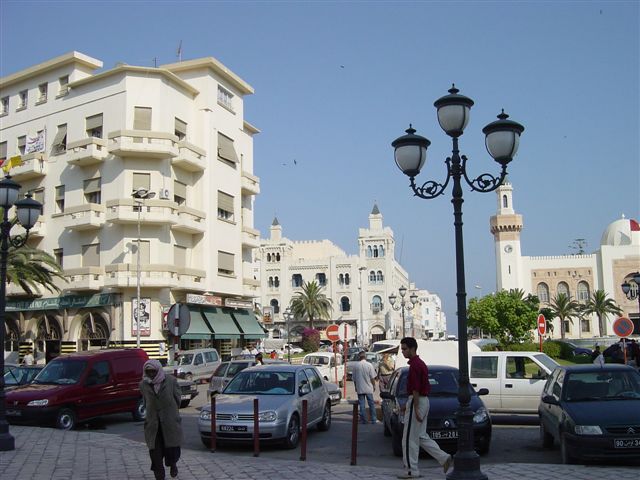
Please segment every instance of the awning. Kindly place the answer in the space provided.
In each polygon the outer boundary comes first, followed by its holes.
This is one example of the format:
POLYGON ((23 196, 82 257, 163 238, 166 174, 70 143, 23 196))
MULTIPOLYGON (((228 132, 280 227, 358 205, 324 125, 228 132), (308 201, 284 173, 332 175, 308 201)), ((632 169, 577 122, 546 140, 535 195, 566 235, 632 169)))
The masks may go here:
POLYGON ((201 313, 200 309, 190 309, 190 323, 188 331, 180 337, 183 339, 192 340, 211 339, 213 333, 206 323, 201 313))
POLYGON ((239 338, 242 333, 239 329, 230 313, 219 308, 209 308, 201 310, 207 322, 211 327, 214 333, 215 339, 232 339, 239 338))
POLYGON ((267 337, 264 330, 260 325, 253 314, 246 310, 235 310, 232 314, 243 333, 245 339, 259 339, 267 337))

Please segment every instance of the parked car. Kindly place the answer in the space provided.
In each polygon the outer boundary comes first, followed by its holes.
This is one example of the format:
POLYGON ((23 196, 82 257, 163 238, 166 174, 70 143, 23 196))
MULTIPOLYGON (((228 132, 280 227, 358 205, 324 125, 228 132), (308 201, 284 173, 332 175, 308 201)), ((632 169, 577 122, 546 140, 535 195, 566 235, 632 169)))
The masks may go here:
POLYGON ((59 356, 48 363, 31 384, 19 387, 6 393, 6 417, 10 423, 34 423, 38 425, 47 425, 52 424, 61 429, 71 430, 80 422, 84 422, 108 414, 130 412, 136 421, 144 421, 146 410, 139 387, 143 372, 143 365, 149 358, 143 349, 127 349, 99 350, 80 352, 59 356))
POLYGON ((538 410, 540 421, 540 436, 544 447, 551 448, 556 440, 560 444, 561 454, 563 463, 572 463, 577 460, 598 460, 603 459, 640 460, 640 374, 630 366, 611 364, 602 366, 590 365, 559 366, 546 382, 538 410))
MULTIPOLYGON (((255 356, 250 359, 240 359, 222 362, 210 378, 209 382, 208 395, 209 398, 222 392, 226 386, 237 373, 249 367, 256 365, 255 356)), ((264 359, 265 365, 276 364, 288 364, 288 363, 280 360, 264 359)))
POLYGON ((170 374, 177 370, 177 374, 178 378, 183 378, 189 380, 208 380, 211 375, 221 363, 220 355, 215 348, 204 348, 185 351, 180 352, 178 359, 178 363, 177 368, 173 366, 168 366, 164 367, 165 372, 170 374))
POLYGON ((31 383, 36 376, 44 367, 44 365, 23 365, 19 366, 14 366, 7 371, 4 376, 5 387, 5 391, 8 391, 17 387, 31 383))
MULTIPOLYGON (((427 431, 430 437, 437 442, 441 448, 451 453, 455 452, 457 448, 458 431, 455 413, 459 406, 457 397, 459 373, 457 367, 429 365, 429 380, 431 387, 429 398, 430 407, 427 422, 427 431)), ((379 393, 382 400, 381 404, 385 436, 391 436, 393 453, 397 456, 402 456, 402 437, 404 425, 404 415, 400 413, 408 401, 408 397, 406 392, 409 367, 404 367, 395 371, 390 378, 389 390, 379 393)), ((482 389, 477 392, 472 392, 470 405, 474 413, 473 421, 475 448, 481 454, 487 453, 490 447, 492 428, 490 415, 479 396, 487 393, 486 389, 482 389)))
POLYGON ((313 365, 318 369, 323 379, 329 381, 334 381, 337 379, 338 386, 342 387, 344 382, 344 367, 342 355, 338 353, 320 352, 306 354, 302 361, 303 365, 313 365))
MULTIPOLYGON (((259 403, 259 438, 264 441, 282 441, 287 448, 296 448, 300 439, 300 424, 302 416, 302 400, 308 400, 307 427, 317 426, 320 431, 329 430, 331 423, 331 402, 327 390, 317 369, 309 365, 291 365, 279 364, 249 367, 236 375, 221 394, 216 396, 216 437, 218 441, 249 442, 253 441, 254 415, 254 399, 257 398, 259 403)), ((199 418, 198 427, 203 444, 208 447, 211 439, 211 405, 204 405, 199 418)))
POLYGON ((177 379, 178 385, 180 389, 181 393, 181 399, 180 408, 186 408, 190 403, 190 401, 198 395, 197 384, 192 380, 181 379, 177 379))
POLYGON ((294 344, 285 344, 282 349, 285 355, 290 352, 292 354, 296 354, 303 353, 304 351, 301 347, 294 344))
POLYGON ((546 342, 550 342, 560 344, 561 348, 567 348, 571 350, 571 354, 574 356, 590 357, 594 351, 590 349, 578 346, 576 344, 566 340, 546 340, 546 342))
MULTIPOLYGON (((369 352, 365 352, 365 360, 372 364, 377 374, 380 357, 379 353, 369 352)), ((346 365, 347 371, 347 379, 350 380, 351 378, 354 363, 359 362, 359 353, 357 353, 351 356, 350 356, 348 360, 346 365)))
POLYGON ((324 381, 325 388, 327 389, 332 406, 338 404, 342 397, 342 392, 338 385, 332 382, 324 381))

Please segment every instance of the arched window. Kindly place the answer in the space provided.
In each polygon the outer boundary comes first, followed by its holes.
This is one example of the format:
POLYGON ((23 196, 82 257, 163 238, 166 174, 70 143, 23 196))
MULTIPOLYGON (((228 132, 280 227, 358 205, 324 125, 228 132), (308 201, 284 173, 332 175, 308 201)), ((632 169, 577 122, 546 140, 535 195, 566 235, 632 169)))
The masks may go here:
POLYGON ((537 285, 537 295, 540 302, 544 303, 548 303, 549 301, 549 288, 547 284, 543 282, 542 282, 537 285))
POLYGON ((372 296, 371 309, 374 313, 380 312, 382 309, 382 300, 380 296, 376 295, 372 296))
POLYGON ((344 312, 348 312, 351 310, 350 301, 348 297, 344 296, 343 296, 340 301, 340 311, 344 312))
POLYGON ((384 282, 384 279, 382 271, 378 271, 376 275, 376 283, 380 283, 380 284, 384 282))
POLYGON ((344 276, 343 274, 339 274, 338 281, 339 281, 339 285, 342 286, 344 285, 344 276))
POLYGON ((368 246, 367 247, 367 251, 366 256, 368 257, 372 257, 373 255, 372 251, 372 247, 370 245, 368 246))
POLYGON ((384 257, 385 253, 385 250, 383 245, 380 245, 379 248, 379 255, 380 257, 384 257))
POLYGON ((569 287, 567 283, 565 282, 559 282, 557 286, 557 294, 563 294, 567 296, 568 297, 570 296, 569 291, 569 287))
POLYGON ((275 314, 279 313, 280 307, 279 308, 279 303, 277 299, 272 299, 270 302, 270 304, 272 308, 273 313, 275 314))
POLYGON ((507 195, 503 195, 502 198, 502 204, 503 208, 508 208, 508 199, 507 195))
POLYGON ((274 282, 273 277, 269 277, 268 280, 268 286, 269 288, 273 288, 274 284, 274 282))
POLYGON ((380 256, 377 254, 379 254, 378 250, 378 246, 377 245, 373 247, 373 256, 374 258, 380 256))
POLYGON ((296 288, 298 287, 302 287, 303 280, 302 279, 302 275, 300 274, 294 274, 292 277, 292 287, 296 288))
POLYGON ((316 280, 320 287, 321 286, 326 286, 326 274, 324 273, 317 273, 316 276, 316 280))
POLYGON ((267 262, 271 262, 271 254, 269 253, 267 253, 266 259, 267 257, 267 262))
POLYGON ((276 276, 274 278, 274 286, 275 288, 279 288, 279 278, 280 277, 276 276))
POLYGON ((347 272, 344 277, 344 281, 345 285, 350 285, 350 276, 347 272))
POLYGON ((577 293, 578 301, 582 302, 586 302, 588 301, 590 297, 589 286, 587 282, 583 281, 582 281, 578 283, 577 289, 577 293))
POLYGON ((375 271, 371 270, 369 274, 369 283, 375 283, 376 281, 376 275, 375 271))
POLYGON ((275 260, 276 262, 280 262, 281 258, 280 253, 276 253, 275 256, 275 260))

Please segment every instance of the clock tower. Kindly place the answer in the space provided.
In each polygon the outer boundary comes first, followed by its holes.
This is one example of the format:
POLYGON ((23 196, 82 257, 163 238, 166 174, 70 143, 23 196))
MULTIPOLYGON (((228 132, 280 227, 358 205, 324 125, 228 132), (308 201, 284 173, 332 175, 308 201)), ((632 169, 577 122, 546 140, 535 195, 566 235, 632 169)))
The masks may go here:
POLYGON ((497 198, 498 206, 496 215, 492 216, 490 220, 490 230, 494 237, 496 261, 497 290, 508 290, 518 288, 528 290, 522 278, 520 235, 523 225, 522 216, 514 212, 512 196, 514 188, 506 178, 504 182, 497 190, 497 198))

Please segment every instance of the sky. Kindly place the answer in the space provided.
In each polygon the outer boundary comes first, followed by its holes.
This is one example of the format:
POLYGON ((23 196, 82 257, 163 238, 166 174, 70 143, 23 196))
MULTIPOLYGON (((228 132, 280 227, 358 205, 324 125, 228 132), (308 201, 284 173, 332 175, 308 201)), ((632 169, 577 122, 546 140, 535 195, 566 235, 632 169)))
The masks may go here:
MULTIPOLYGON (((426 201, 413 197, 408 180, 395 166, 391 144, 412 123, 417 132, 431 140, 427 162, 416 182, 445 179, 445 159, 451 152, 451 142, 438 125, 433 101, 444 95, 453 83, 476 102, 459 148, 468 158, 469 176, 500 171, 485 149, 482 129, 503 109, 525 127, 517 156, 509 167, 515 210, 524 216, 523 255, 555 255, 575 253, 571 246, 576 238, 586 239, 586 252, 597 251, 604 228, 622 215, 640 218, 639 81, 640 63, 640 2, 634 1, 360 2, 134 1, 118 2, 64 1, 48 2, 0 0, 0 73, 1 77, 75 49, 103 61, 106 69, 120 62, 145 66, 175 62, 178 45, 182 44, 182 60, 214 56, 255 88, 255 94, 244 98, 245 119, 262 131, 254 140, 254 172, 261 178, 261 192, 256 201, 255 224, 265 238, 275 214, 283 227, 283 235, 293 240, 331 240, 351 255, 357 253, 358 227, 366 227, 374 201, 396 236, 396 255, 418 287, 440 294, 450 330, 456 333, 454 228, 450 186, 445 196, 426 201)), ((495 258, 489 219, 498 206, 495 193, 472 193, 466 188, 463 209, 467 292, 470 297, 490 294, 496 289, 495 258)))

